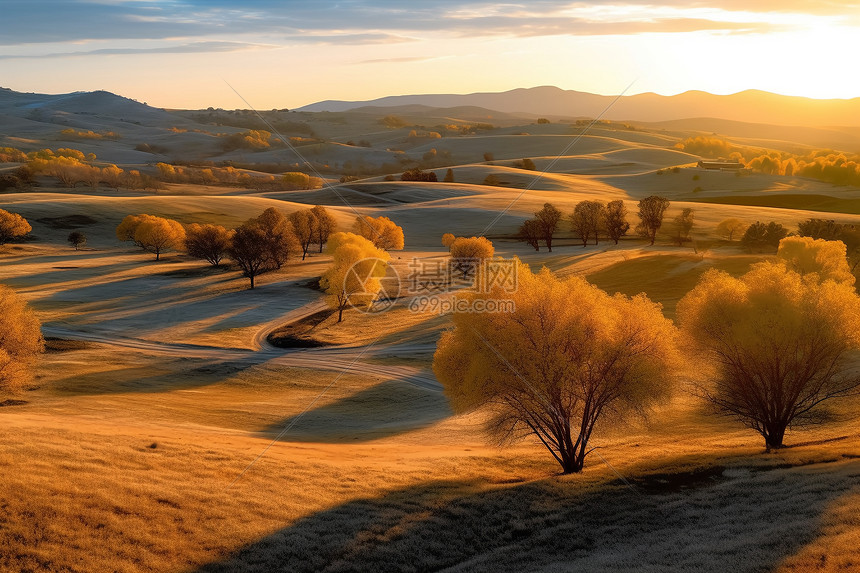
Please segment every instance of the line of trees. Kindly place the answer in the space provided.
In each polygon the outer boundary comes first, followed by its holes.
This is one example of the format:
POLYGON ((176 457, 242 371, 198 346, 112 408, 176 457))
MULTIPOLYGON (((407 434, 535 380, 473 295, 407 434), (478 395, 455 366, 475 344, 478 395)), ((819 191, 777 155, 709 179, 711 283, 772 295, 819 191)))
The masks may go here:
MULTIPOLYGON (((585 200, 576 204, 571 214, 565 217, 561 210, 550 203, 545 203, 541 210, 535 212, 534 218, 527 220, 519 227, 517 237, 539 251, 542 241, 546 246, 548 251, 552 253, 552 241, 562 222, 566 220, 569 224, 571 230, 582 242, 584 248, 593 240, 596 246, 603 235, 616 244, 630 231, 630 224, 627 219, 628 212, 623 200, 614 200, 607 203, 595 200, 585 200)), ((669 205, 669 201, 663 197, 651 196, 639 201, 637 214, 641 222, 636 228, 636 232, 653 244, 657 233, 662 225, 665 212, 669 205)), ((687 209, 675 221, 680 237, 688 241, 693 219, 692 209, 687 209)))
POLYGON ((581 471, 591 448, 590 438, 606 419, 647 412, 653 404, 664 403, 676 388, 684 361, 695 361, 700 377, 695 388, 720 414, 732 417, 760 435, 768 451, 783 447, 786 430, 827 420, 827 402, 860 392, 860 379, 851 371, 849 357, 860 348, 860 298, 855 291, 843 243, 791 236, 781 241, 777 260, 755 264, 739 278, 713 269, 677 304, 678 326, 663 316, 660 306, 644 296, 610 296, 580 277, 559 278, 545 268, 536 274, 516 259, 518 287, 514 293, 498 288, 459 294, 469 299, 514 299, 513 313, 454 313, 454 329, 441 335, 432 367, 457 413, 482 408, 490 414, 487 428, 503 440, 532 435, 548 449, 566 474, 581 471))
POLYGON ((250 282, 250 288, 254 289, 256 276, 282 268, 291 258, 301 256, 304 261, 311 246, 318 244, 320 252, 337 228, 336 218, 322 206, 315 207, 294 212, 287 216, 274 208, 268 208, 258 216, 247 221, 235 229, 229 229, 215 224, 191 224, 186 227, 174 220, 145 214, 126 216, 117 228, 116 235, 119 240, 132 242, 139 247, 156 255, 156 261, 167 251, 186 251, 189 256, 206 261, 214 266, 219 266, 227 257, 235 263, 250 282))

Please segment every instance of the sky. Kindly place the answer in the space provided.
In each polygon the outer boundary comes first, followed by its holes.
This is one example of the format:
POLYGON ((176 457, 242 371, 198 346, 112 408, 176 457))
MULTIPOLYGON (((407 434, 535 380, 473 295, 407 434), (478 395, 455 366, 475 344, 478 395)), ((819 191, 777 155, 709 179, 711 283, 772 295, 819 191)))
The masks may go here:
POLYGON ((860 43, 860 1, 815 0, 603 0, 578 2, 543 0, 525 2, 352 0, 245 0, 0 0, 0 86, 21 92, 59 93, 103 89, 160 107, 197 109, 207 107, 273 109, 292 108, 327 99, 362 100, 399 94, 489 92, 546 85, 607 95, 653 92, 668 95, 696 89, 724 95, 750 89, 817 98, 851 98, 860 96, 860 75, 852 68, 860 43))

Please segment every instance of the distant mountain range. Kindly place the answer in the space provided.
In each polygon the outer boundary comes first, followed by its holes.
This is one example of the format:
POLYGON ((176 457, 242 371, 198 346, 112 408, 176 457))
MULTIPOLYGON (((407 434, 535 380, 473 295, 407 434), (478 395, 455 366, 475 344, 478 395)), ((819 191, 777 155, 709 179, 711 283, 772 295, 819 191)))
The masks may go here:
POLYGON ((860 126, 860 98, 845 100, 836 99, 824 100, 780 95, 762 91, 750 90, 728 95, 716 95, 699 91, 689 91, 671 97, 648 93, 619 97, 599 95, 545 86, 492 93, 408 95, 392 96, 366 101, 341 101, 329 100, 304 106, 296 111, 324 111, 339 112, 365 107, 387 107, 420 105, 437 108, 473 106, 506 113, 514 113, 532 116, 596 118, 600 116, 606 119, 635 121, 658 122, 692 118, 714 118, 745 122, 798 126, 860 126))

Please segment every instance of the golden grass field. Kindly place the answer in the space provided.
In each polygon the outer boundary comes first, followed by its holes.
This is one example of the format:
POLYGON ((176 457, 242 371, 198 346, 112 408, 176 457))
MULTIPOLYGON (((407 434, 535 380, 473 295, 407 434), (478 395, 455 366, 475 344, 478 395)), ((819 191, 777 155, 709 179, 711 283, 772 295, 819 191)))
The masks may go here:
MULTIPOLYGON (((34 224, 33 241, 0 247, 2 281, 27 299, 39 314, 49 344, 31 388, 9 398, 25 402, 0 408, 0 570, 7 571, 567 571, 839 571, 860 569, 860 427, 856 418, 860 398, 839 403, 832 424, 789 434, 789 448, 767 455, 757 435, 710 413, 683 383, 672 400, 645 420, 603 423, 582 475, 563 476, 540 444, 527 442, 497 448, 482 431, 482 413, 454 416, 430 369, 435 342, 450 321, 444 316, 412 313, 402 305, 379 315, 348 311, 342 324, 332 316, 303 330, 318 348, 280 349, 267 345, 264 335, 287 324, 300 323, 326 307, 314 285, 329 257, 316 253, 260 280, 252 292, 234 269, 215 269, 174 252, 159 261, 116 241, 113 230, 124 215, 144 212, 194 222, 235 225, 273 205, 287 212, 308 204, 327 204, 345 228, 356 215, 343 198, 363 214, 386 215, 405 228, 406 250, 391 254, 402 277, 409 261, 444 257, 441 233, 480 234, 501 210, 512 206, 491 230, 498 254, 566 274, 581 274, 608 292, 647 293, 673 319, 675 305, 709 267, 740 274, 760 258, 716 238, 714 226, 727 217, 780 222, 789 227, 821 212, 787 197, 829 196, 833 202, 860 200, 860 191, 797 178, 708 172, 693 183, 691 167, 657 176, 655 170, 696 160, 666 147, 668 135, 631 132, 625 136, 608 132, 584 142, 544 177, 503 164, 475 163, 490 144, 499 156, 533 156, 539 170, 547 166, 570 138, 559 134, 462 138, 451 142, 457 184, 385 182, 379 177, 316 192, 228 193, 178 185, 157 194, 108 194, 43 186, 35 191, 0 195, 0 208, 21 213, 34 224), (695 247, 672 247, 664 236, 652 247, 634 238, 582 248, 563 231, 550 254, 509 239, 520 222, 548 200, 569 211, 582 198, 625 199, 633 220, 636 200, 658 190, 673 200, 667 219, 689 206, 696 210, 695 247), (66 244, 62 217, 87 216, 88 247, 76 252, 66 244), (506 183, 498 188, 480 184, 492 172, 506 183), (692 194, 693 184, 703 186, 707 204, 692 194)), ((856 209, 826 216, 850 222, 856 209)))

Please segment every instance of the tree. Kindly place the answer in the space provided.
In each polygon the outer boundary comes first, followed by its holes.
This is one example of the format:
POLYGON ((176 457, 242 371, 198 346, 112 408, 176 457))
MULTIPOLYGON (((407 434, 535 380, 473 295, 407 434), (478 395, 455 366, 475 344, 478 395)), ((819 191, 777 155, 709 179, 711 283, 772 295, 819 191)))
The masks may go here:
POLYGON ((185 239, 185 230, 181 223, 173 220, 145 214, 139 215, 130 215, 124 218, 116 230, 117 237, 123 241, 132 241, 141 248, 156 255, 156 261, 160 260, 160 255, 167 250, 183 248, 185 239))
POLYGON ((716 228, 716 233, 720 236, 730 241, 737 237, 743 236, 744 231, 746 230, 747 226, 744 222, 736 218, 729 218, 719 223, 716 228))
POLYGON ((44 343, 41 332, 41 324, 30 307, 14 291, 0 284, 0 390, 19 390, 32 379, 32 368, 39 354, 44 351, 44 343))
POLYGON ((13 240, 21 238, 27 235, 32 229, 28 221, 19 214, 10 212, 0 209, 0 245, 3 245, 13 240))
POLYGON ((491 241, 483 237, 472 237, 457 237, 451 244, 449 248, 450 254, 456 265, 457 269, 462 271, 464 281, 470 274, 474 274, 480 266, 481 262, 494 256, 494 247, 491 241))
POLYGON ((766 224, 757 221, 747 228, 741 240, 741 244, 747 249, 751 251, 756 251, 769 250, 772 252, 777 249, 780 241, 787 236, 788 232, 782 225, 772 221, 766 224))
POLYGON ((541 233, 549 252, 552 252, 552 245, 553 235, 557 229, 559 223, 562 217, 562 212, 550 203, 545 203, 542 209, 534 213, 535 217, 539 224, 541 229, 541 233))
POLYGON ((408 170, 401 175, 401 181, 426 182, 437 182, 437 177, 434 171, 425 172, 417 168, 408 170))
POLYGON ((505 292, 501 286, 482 292, 460 294, 474 304, 478 300, 512 300, 511 312, 479 313, 455 312, 452 317, 455 328, 441 335, 432 367, 456 413, 485 407, 491 415, 487 428, 504 440, 532 434, 551 452, 566 474, 582 471, 590 439, 602 418, 632 411, 642 412, 652 403, 664 400, 670 391, 669 374, 675 358, 676 331, 670 320, 663 317, 660 307, 642 295, 631 298, 620 295, 610 296, 580 277, 558 278, 545 268, 533 275, 527 266, 516 261, 518 282, 516 292, 505 292))
POLYGON ((860 380, 847 369, 846 358, 849 351, 860 347, 860 299, 850 284, 801 276, 780 262, 756 264, 743 276, 734 278, 722 271, 708 270, 694 289, 679 302, 677 309, 683 335, 700 351, 699 360, 713 368, 713 383, 702 389, 703 395, 723 414, 733 417, 763 436, 767 450, 782 447, 786 429, 824 421, 820 406, 823 402, 857 392, 860 380))
POLYGON ((453 234, 449 233, 445 233, 442 235, 441 244, 444 246, 450 249, 451 244, 453 243, 456 238, 453 234))
POLYGON ((209 224, 200 224, 194 223, 189 226, 186 231, 185 245, 187 253, 194 258, 205 260, 214 266, 218 266, 229 250, 231 243, 233 232, 222 226, 209 224))
POLYGON ((777 257, 785 262, 787 268, 804 276, 815 273, 819 280, 830 280, 851 285, 855 284, 855 278, 848 264, 845 244, 840 241, 829 241, 821 239, 813 239, 809 237, 786 237, 780 241, 777 253, 777 257))
POLYGON ((116 228, 115 233, 119 240, 125 242, 134 242, 139 247, 143 247, 135 241, 135 231, 142 221, 143 215, 127 215, 116 228))
POLYGON ((81 247, 85 245, 87 241, 86 235, 81 232, 77 231, 73 231, 68 235, 67 240, 75 249, 77 251, 81 247))
POLYGON ((323 253, 323 247, 329 236, 337 231, 337 222, 333 215, 322 205, 317 205, 311 209, 317 222, 316 227, 315 240, 319 245, 319 252, 323 253))
POLYGON ((518 238, 535 248, 538 252, 540 248, 540 244, 539 242, 542 237, 542 228, 539 222, 535 219, 530 219, 525 221, 520 227, 518 231, 518 238))
POLYGON ((267 234, 261 227, 258 219, 250 219, 236 229, 227 255, 240 266, 243 276, 250 280, 250 288, 254 290, 256 277, 266 272, 273 270, 277 267, 271 257, 271 246, 267 234))
POLYGON ((615 200, 609 202, 606 206, 604 217, 604 224, 608 237, 617 245, 621 237, 625 236, 629 229, 630 225, 626 218, 627 214, 627 210, 623 200, 615 200))
POLYGON ((584 247, 586 247, 590 237, 594 235, 595 245, 597 245, 600 231, 605 217, 606 209, 605 205, 599 201, 582 201, 577 204, 571 217, 571 223, 572 229, 581 239, 584 247))
POLYGON ((294 253, 298 252, 301 248, 307 249, 306 244, 300 244, 294 232, 294 226, 277 208, 269 207, 255 219, 266 238, 266 247, 272 269, 280 269, 294 253))
POLYGON ((838 240, 842 240, 845 227, 841 224, 837 223, 833 220, 827 220, 814 218, 810 218, 798 224, 798 234, 802 236, 810 237, 814 239, 822 239, 830 241, 838 240))
POLYGON ((694 225, 694 213, 692 208, 684 208, 681 213, 676 216, 673 220, 673 238, 677 245, 680 246, 691 240, 690 234, 694 225))
POLYGON ((376 246, 369 240, 353 233, 338 232, 331 236, 325 251, 332 256, 332 264, 320 278, 320 285, 329 296, 328 301, 331 307, 338 310, 338 322, 342 322, 344 310, 350 306, 360 306, 369 307, 377 297, 382 287, 380 278, 385 276, 389 254, 376 246))
POLYGON ((387 251, 394 250, 402 250, 404 247, 404 236, 403 229, 397 225, 387 217, 382 216, 375 218, 368 216, 358 216, 353 226, 353 233, 364 237, 372 242, 377 247, 387 251))
POLYGON ((640 222, 636 229, 637 233, 641 236, 650 240, 650 245, 654 244, 657 233, 662 225, 664 214, 670 204, 669 200, 663 197, 657 196, 650 196, 643 199, 638 202, 638 215, 640 222))
POLYGON ((447 183, 451 183, 455 182, 453 170, 450 168, 448 168, 445 175, 443 179, 443 182, 447 183))
POLYGON ((312 209, 305 209, 293 212, 289 216, 289 220, 292 224, 293 232, 301 247, 302 251, 302 260, 304 260, 313 241, 318 236, 317 221, 312 209))

